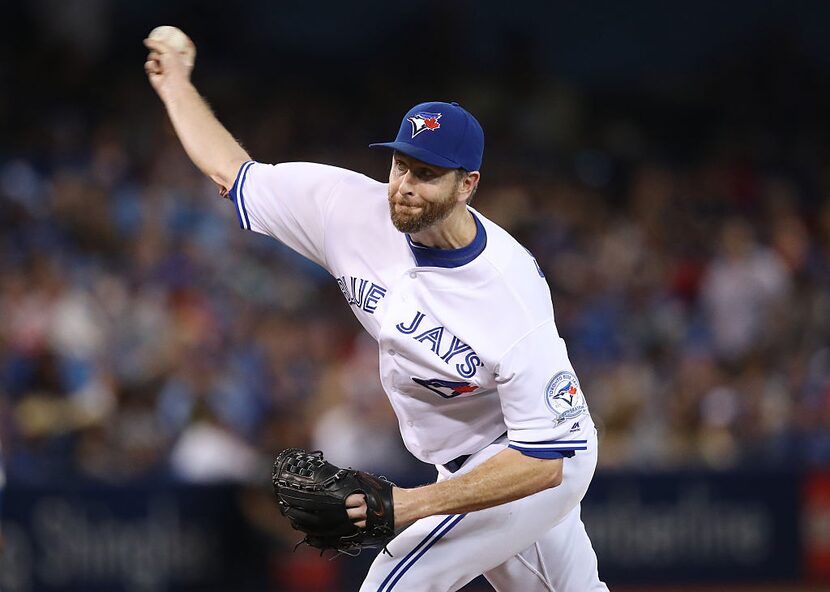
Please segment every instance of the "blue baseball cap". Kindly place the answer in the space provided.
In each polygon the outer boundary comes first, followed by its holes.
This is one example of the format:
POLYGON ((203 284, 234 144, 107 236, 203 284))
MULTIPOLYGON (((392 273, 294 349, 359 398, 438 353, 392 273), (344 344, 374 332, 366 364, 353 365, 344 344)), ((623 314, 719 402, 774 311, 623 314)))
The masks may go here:
POLYGON ((374 143, 369 146, 393 149, 425 163, 441 167, 455 169, 459 168, 469 171, 478 171, 481 167, 484 145, 484 137, 483 130, 477 119, 457 103, 435 102, 425 102, 417 105, 408 111, 403 119, 395 141, 383 143, 374 143))

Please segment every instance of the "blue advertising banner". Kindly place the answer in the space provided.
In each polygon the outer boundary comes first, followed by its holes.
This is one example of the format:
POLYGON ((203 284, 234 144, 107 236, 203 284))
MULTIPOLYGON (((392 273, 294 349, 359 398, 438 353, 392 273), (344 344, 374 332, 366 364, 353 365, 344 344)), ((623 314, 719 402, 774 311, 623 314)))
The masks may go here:
POLYGON ((257 556, 257 546, 250 543, 250 532, 246 532, 237 501, 237 492, 230 488, 131 488, 99 487, 72 490, 18 489, 11 487, 4 494, 2 530, 5 550, 0 556, 0 590, 7 592, 38 590, 68 592, 123 591, 257 589, 240 585, 239 574, 257 574, 264 579, 263 556, 257 556))
MULTIPOLYGON (((104 592, 287 591, 296 592, 356 590, 374 554, 368 553, 358 558, 322 559, 309 548, 290 552, 299 535, 289 528, 279 543, 257 528, 240 500, 258 497, 260 506, 272 509, 275 514, 257 518, 261 523, 284 522, 277 517, 268 491, 245 491, 228 487, 156 487, 11 488, 4 494, 2 530, 6 550, 0 555, 0 589, 4 592, 104 592)), ((694 473, 638 475, 601 473, 597 475, 583 504, 582 515, 600 561, 601 576, 610 586, 647 584, 796 582, 803 580, 805 515, 799 499, 807 475, 774 473, 694 473)))
POLYGON ((641 584, 648 583, 755 582, 796 581, 801 576, 802 548, 799 500, 799 489, 802 476, 798 474, 734 473, 619 475, 605 473, 596 477, 583 504, 583 518, 598 555, 603 578, 612 583, 641 584))

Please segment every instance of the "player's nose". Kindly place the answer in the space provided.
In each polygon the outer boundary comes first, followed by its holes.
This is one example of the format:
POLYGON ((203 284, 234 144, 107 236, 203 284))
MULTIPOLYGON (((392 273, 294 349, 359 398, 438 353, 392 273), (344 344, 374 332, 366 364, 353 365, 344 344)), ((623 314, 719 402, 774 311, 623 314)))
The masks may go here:
POLYGON ((401 195, 414 195, 414 185, 411 172, 407 171, 402 177, 399 185, 398 190, 401 195))

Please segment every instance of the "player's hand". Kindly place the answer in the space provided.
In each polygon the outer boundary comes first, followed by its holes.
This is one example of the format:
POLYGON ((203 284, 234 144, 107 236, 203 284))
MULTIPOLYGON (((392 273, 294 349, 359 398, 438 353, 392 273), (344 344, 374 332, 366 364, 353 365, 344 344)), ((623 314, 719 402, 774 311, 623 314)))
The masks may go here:
MULTIPOLYGON (((410 499, 410 490, 394 487, 393 491, 395 506, 395 524, 396 528, 407 526, 418 519, 419 515, 413 505, 416 501, 410 499)), ((348 518, 358 527, 363 529, 366 525, 366 521, 368 508, 365 500, 365 496, 361 493, 357 493, 351 495, 346 498, 345 502, 348 518)))
POLYGON ((362 528, 366 527, 367 506, 364 494, 356 493, 347 497, 345 501, 348 515, 350 519, 357 527, 362 528))
POLYGON ((173 49, 164 41, 146 38, 143 42, 149 51, 144 67, 151 85, 163 100, 179 85, 189 83, 193 65, 186 63, 181 54, 173 49))

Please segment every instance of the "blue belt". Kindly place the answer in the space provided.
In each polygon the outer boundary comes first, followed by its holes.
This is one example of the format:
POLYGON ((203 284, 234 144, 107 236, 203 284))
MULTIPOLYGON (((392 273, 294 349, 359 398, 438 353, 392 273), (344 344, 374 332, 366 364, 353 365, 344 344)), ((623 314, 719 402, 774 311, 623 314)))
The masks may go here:
MULTIPOLYGON (((457 472, 469 458, 472 454, 465 454, 467 455, 462 455, 444 464, 443 467, 451 473, 457 472)), ((504 433, 494 440, 494 442, 506 436, 507 432, 504 433)))
POLYGON ((454 473, 459 470, 471 455, 462 455, 454 459, 443 465, 449 472, 454 473))

